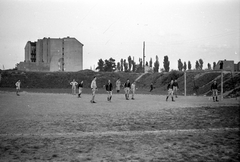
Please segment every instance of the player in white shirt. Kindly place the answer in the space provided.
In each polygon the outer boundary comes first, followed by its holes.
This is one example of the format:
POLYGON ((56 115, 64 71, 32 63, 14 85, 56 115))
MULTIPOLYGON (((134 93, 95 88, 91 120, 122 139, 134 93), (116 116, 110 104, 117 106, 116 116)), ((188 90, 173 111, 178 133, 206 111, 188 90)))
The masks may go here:
POLYGON ((70 85, 72 85, 72 94, 75 95, 76 93, 76 88, 78 83, 75 81, 75 80, 74 78, 72 82, 70 82, 70 85))

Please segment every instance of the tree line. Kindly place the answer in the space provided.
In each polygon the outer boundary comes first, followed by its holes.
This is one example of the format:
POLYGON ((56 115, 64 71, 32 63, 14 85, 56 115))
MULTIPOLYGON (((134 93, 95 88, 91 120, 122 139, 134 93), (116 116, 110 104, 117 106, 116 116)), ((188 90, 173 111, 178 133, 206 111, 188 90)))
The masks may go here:
MULTIPOLYGON (((115 62, 117 61, 111 57, 111 58, 103 60, 104 59, 99 59, 97 64, 96 70, 98 70, 101 72, 112 72, 118 70, 116 71, 131 72, 135 72, 139 73, 143 72, 143 65, 150 67, 149 73, 150 72, 160 72, 158 71, 165 72, 169 72, 170 70, 170 62, 168 56, 164 56, 163 63, 163 68, 160 69, 160 64, 158 56, 156 55, 154 63, 151 57, 150 60, 145 62, 145 64, 143 64, 143 62, 142 58, 139 58, 137 63, 134 59, 134 57, 128 56, 128 58, 126 59, 121 58, 119 62, 115 62)), ((179 59, 178 62, 178 70, 181 71, 192 70, 192 65, 190 61, 186 62, 185 60, 183 63, 181 59, 179 59)), ((203 70, 203 65, 204 63, 202 59, 198 59, 200 60, 196 60, 195 65, 195 69, 193 70, 203 70)), ((216 62, 213 62, 213 66, 212 68, 210 63, 207 64, 208 68, 207 67, 208 70, 215 69, 216 65, 216 62)))

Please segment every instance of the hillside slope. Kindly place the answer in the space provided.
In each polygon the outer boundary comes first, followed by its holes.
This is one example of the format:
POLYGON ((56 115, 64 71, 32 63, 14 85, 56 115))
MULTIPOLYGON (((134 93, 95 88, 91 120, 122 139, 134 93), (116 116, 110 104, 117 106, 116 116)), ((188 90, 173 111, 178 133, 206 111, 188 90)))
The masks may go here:
MULTIPOLYGON (((0 71, 1 77, 0 87, 15 88, 15 82, 20 79, 22 83, 21 86, 23 88, 68 88, 71 86, 69 84, 74 78, 77 82, 84 81, 84 87, 89 89, 92 78, 95 76, 97 77, 97 86, 101 88, 106 84, 108 79, 110 79, 115 87, 115 82, 119 77, 123 84, 128 78, 132 82, 136 80, 138 89, 143 91, 148 92, 151 83, 153 83, 155 88, 151 93, 156 94, 166 94, 167 89, 167 85, 171 79, 177 79, 179 86, 179 94, 184 94, 184 72, 176 71, 172 71, 168 73, 149 73, 142 75, 139 73, 112 72, 96 72, 89 70, 85 70, 77 72, 34 72, 12 71, 0 71)), ((210 89, 212 84, 213 80, 216 80, 219 86, 219 90, 220 92, 221 76, 220 72, 208 71, 188 71, 186 76, 187 86, 187 95, 211 95, 210 89)), ((240 73, 233 74, 229 73, 224 74, 224 93, 227 95, 231 95, 235 94, 239 92, 240 80, 240 73)))

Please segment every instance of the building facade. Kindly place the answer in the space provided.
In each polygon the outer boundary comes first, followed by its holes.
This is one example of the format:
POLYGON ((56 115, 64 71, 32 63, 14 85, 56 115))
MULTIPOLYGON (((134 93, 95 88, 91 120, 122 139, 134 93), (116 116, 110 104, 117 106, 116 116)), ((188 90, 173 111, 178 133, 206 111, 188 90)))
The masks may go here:
POLYGON ((17 66, 18 70, 31 71, 78 71, 83 69, 83 44, 78 41, 78 40, 74 38, 67 37, 62 39, 58 38, 46 38, 40 39, 39 38, 37 42, 32 42, 28 41, 25 47, 25 58, 24 62, 20 62, 17 66))

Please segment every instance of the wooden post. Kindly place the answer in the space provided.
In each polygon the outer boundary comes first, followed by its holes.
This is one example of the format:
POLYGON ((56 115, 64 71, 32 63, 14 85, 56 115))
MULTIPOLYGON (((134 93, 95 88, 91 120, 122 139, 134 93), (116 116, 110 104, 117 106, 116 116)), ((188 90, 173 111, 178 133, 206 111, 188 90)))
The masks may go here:
POLYGON ((145 73, 145 40, 143 43, 143 73, 145 73))
POLYGON ((221 100, 223 100, 223 69, 221 72, 221 100))
POLYGON ((184 71, 184 96, 186 96, 186 71, 184 71))

